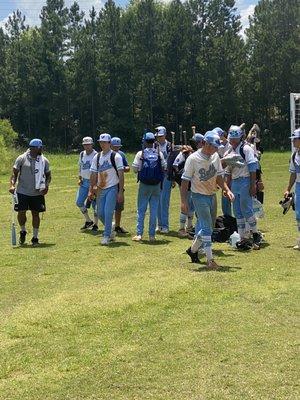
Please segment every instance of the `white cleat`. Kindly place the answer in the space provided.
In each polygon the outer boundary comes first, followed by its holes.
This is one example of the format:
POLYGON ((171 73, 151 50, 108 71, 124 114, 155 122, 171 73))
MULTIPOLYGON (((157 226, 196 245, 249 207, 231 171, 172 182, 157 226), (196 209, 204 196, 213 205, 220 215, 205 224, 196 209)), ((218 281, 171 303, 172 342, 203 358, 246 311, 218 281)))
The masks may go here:
POLYGON ((140 242, 142 240, 142 236, 141 235, 137 235, 133 237, 132 240, 133 241, 140 242))
POLYGON ((109 245, 109 244, 111 241, 109 237, 103 237, 101 240, 101 245, 109 245))
POLYGON ((161 228, 160 233, 164 234, 168 234, 169 233, 169 229, 167 228, 161 228))

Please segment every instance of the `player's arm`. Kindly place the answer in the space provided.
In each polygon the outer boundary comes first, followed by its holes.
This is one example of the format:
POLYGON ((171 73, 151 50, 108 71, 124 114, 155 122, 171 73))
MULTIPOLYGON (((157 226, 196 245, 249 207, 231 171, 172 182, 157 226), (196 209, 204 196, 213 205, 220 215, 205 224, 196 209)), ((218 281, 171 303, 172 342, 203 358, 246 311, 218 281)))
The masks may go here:
POLYGON ((18 169, 14 167, 13 170, 10 180, 10 185, 9 192, 13 194, 15 192, 15 188, 19 173, 19 170, 18 169))
POLYGON ((235 200, 234 199, 234 196, 230 189, 229 188, 227 184, 222 175, 218 175, 216 180, 217 184, 222 190, 224 195, 231 201, 235 200))
POLYGON ((119 187, 117 199, 118 203, 122 203, 124 200, 124 171, 125 170, 122 169, 118 170, 119 182, 118 188, 119 187))
POLYGON ((296 180, 296 174, 295 172, 291 172, 290 174, 289 181, 288 185, 285 191, 284 196, 286 198, 288 197, 294 184, 296 180))

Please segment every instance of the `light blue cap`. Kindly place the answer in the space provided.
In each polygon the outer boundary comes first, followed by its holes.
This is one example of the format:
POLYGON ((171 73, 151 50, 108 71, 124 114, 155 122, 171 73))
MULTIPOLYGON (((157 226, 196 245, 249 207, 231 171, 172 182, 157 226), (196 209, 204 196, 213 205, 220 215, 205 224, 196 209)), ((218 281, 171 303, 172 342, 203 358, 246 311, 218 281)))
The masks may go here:
POLYGON ((204 141, 204 137, 203 135, 199 133, 195 133, 195 134, 192 138, 194 141, 198 143, 204 141))
POLYGON ((167 132, 166 133, 166 128, 163 126, 157 126, 159 127, 155 128, 156 132, 156 136, 165 136, 167 132))
POLYGON ((219 136, 223 136, 225 132, 224 130, 219 127, 217 127, 212 130, 217 133, 219 136))
POLYGON ((122 147, 121 139, 118 137, 114 137, 112 138, 111 139, 111 145, 115 146, 122 147))
POLYGON ((220 147, 221 144, 219 135, 216 132, 212 131, 207 131, 204 136, 204 141, 209 144, 217 148, 220 147))
POLYGON ((146 134, 145 132, 144 139, 145 140, 155 140, 155 137, 153 133, 151 132, 147 132, 146 134))
POLYGON ((238 126, 234 125, 231 125, 228 132, 228 139, 241 139, 244 134, 243 130, 238 126))
POLYGON ((39 148, 43 147, 43 144, 41 139, 35 138, 36 139, 32 139, 29 143, 29 147, 35 147, 39 148))
POLYGON ((293 139, 299 139, 300 137, 300 128, 299 128, 295 130, 290 138, 293 139))
POLYGON ((111 138, 110 134, 106 133, 102 133, 104 134, 100 134, 98 141, 101 142, 99 141, 106 142, 111 142, 111 138))

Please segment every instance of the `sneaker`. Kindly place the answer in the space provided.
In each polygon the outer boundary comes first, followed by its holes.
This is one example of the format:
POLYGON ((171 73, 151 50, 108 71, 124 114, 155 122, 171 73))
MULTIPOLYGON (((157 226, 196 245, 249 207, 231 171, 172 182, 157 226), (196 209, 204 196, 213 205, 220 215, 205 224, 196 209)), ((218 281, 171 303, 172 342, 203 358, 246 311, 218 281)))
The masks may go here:
POLYGON ((295 250, 300 250, 300 238, 299 238, 296 245, 292 248, 295 250))
POLYGON ((261 245, 262 239, 260 233, 256 232, 254 232, 253 235, 253 249, 258 250, 259 250, 261 245))
POLYGON ((241 240, 236 243, 237 250, 238 249, 244 251, 250 250, 252 247, 252 243, 250 239, 247 239, 245 238, 241 240))
POLYGON ((81 228, 81 230, 84 230, 89 228, 94 225, 92 221, 86 221, 85 223, 81 228))
POLYGON ((219 268, 220 266, 212 259, 208 261, 207 262, 206 264, 207 268, 215 270, 219 268))
POLYGON ((97 224, 93 224, 91 231, 94 233, 98 232, 98 225, 97 224))
POLYGON ((200 263, 199 257, 198 256, 198 252, 194 253, 194 251, 193 253, 190 246, 186 251, 186 253, 190 256, 192 264, 193 263, 200 263))
POLYGON ((168 234, 169 233, 169 229, 167 228, 161 228, 160 233, 164 234, 168 234))
POLYGON ((156 228, 156 232, 159 233, 160 233, 162 229, 163 228, 159 226, 156 228))
POLYGON ((133 237, 132 240, 133 241, 134 241, 138 242, 142 240, 142 236, 141 235, 137 235, 133 237))
POLYGON ((125 234, 130 233, 123 228, 124 227, 116 226, 115 228, 115 232, 116 232, 120 234, 125 234))
POLYGON ((156 240, 155 236, 149 236, 149 241, 151 242, 155 242, 156 240))
POLYGON ((108 245, 111 241, 112 240, 108 237, 106 237, 104 236, 101 240, 101 245, 108 245))
POLYGON ((25 243, 26 237, 27 232, 25 231, 20 231, 19 238, 19 244, 22 245, 25 243))
POLYGON ((181 238, 185 238, 189 235, 188 234, 184 228, 180 229, 178 231, 178 237, 181 238))
POLYGON ((34 238, 34 236, 31 240, 32 246, 36 246, 39 245, 39 241, 38 238, 34 238))

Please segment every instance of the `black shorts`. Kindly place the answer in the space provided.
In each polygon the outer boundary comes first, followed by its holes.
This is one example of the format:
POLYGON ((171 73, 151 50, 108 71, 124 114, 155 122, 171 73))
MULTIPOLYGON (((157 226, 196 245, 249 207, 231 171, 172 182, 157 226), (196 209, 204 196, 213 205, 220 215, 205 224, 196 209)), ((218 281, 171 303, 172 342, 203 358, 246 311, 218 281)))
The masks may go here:
POLYGON ((26 211, 28 210, 40 212, 45 212, 46 210, 45 201, 45 197, 42 195, 34 196, 30 196, 18 193, 17 195, 18 197, 18 204, 15 205, 15 211, 26 211))

